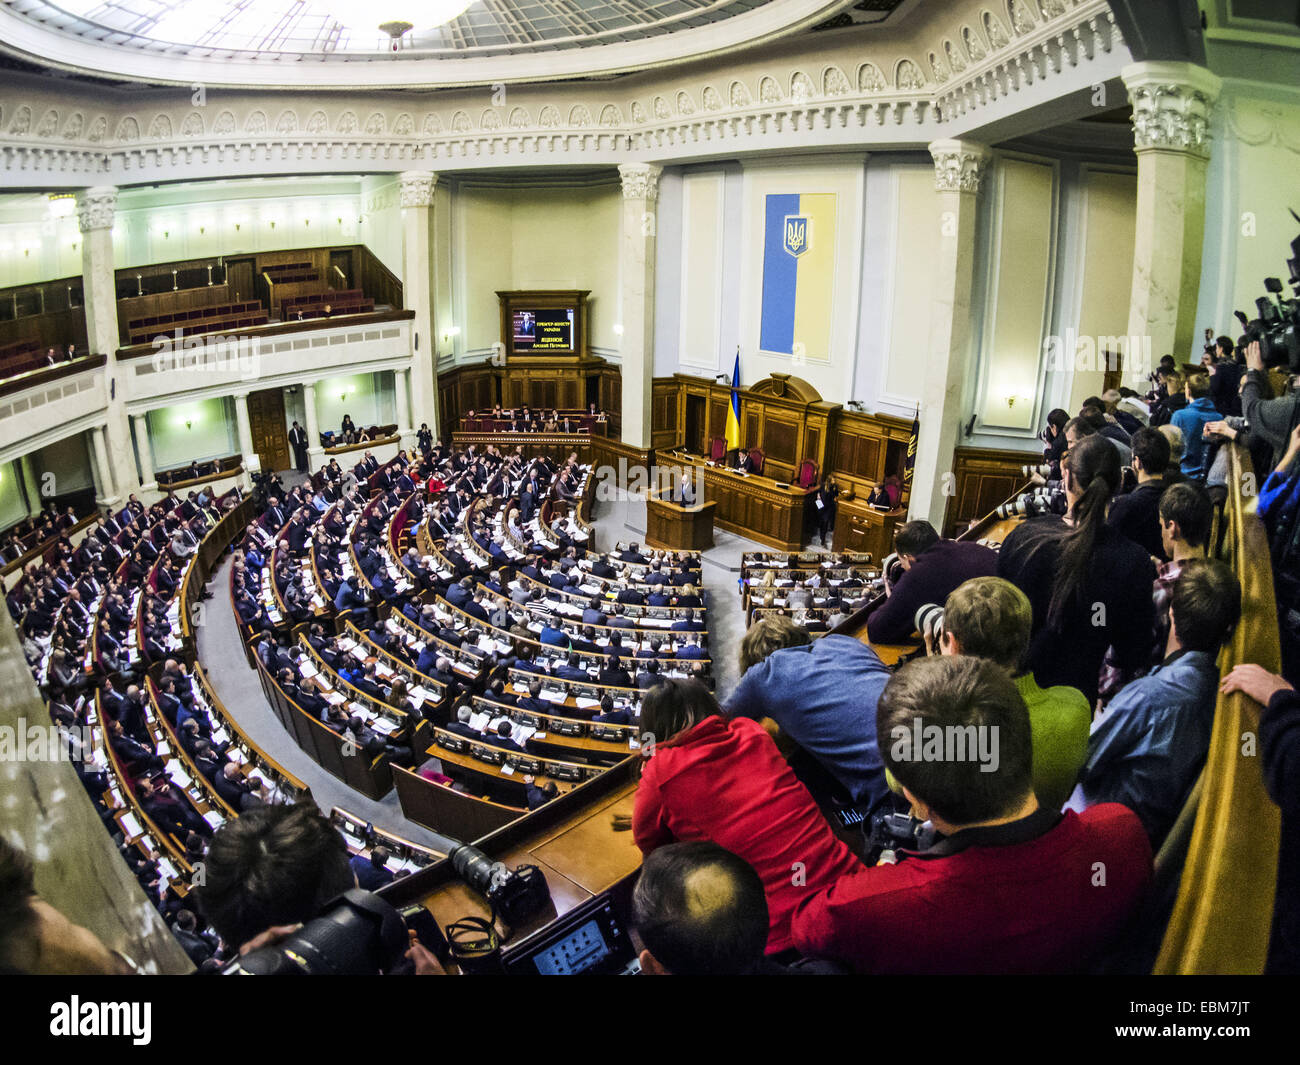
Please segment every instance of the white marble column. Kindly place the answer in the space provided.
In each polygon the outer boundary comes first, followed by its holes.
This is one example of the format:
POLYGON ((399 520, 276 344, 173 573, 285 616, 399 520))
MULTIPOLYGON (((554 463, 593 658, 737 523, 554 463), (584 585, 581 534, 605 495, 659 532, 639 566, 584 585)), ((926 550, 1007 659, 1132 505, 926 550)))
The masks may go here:
POLYGON ((116 492, 107 456, 104 428, 97 426, 90 430, 92 450, 97 478, 96 505, 102 507, 113 507, 120 499, 116 492))
POLYGON ((433 208, 437 175, 429 172, 412 171, 399 174, 399 190, 403 236, 403 298, 406 309, 414 311, 412 364, 410 378, 410 402, 415 420, 438 425, 436 366, 437 356, 433 257, 434 253, 433 208))
POLYGON ((33 515, 38 513, 42 508, 45 501, 41 496, 39 483, 36 477, 30 454, 23 454, 18 461, 19 471, 27 501, 29 514, 33 515))
POLYGON ((654 164, 634 163, 619 166, 623 195, 620 314, 623 331, 621 345, 621 440, 636 448, 649 448, 652 442, 651 399, 654 362, 655 257, 657 225, 657 187, 662 168, 654 164))
POLYGON ((394 370, 395 415, 398 427, 397 431, 400 437, 400 448, 410 451, 415 445, 415 433, 409 400, 408 383, 409 370, 394 370))
POLYGON ((82 190, 77 196, 78 223, 82 239, 84 308, 89 352, 107 356, 104 371, 106 410, 105 445, 116 488, 122 498, 139 488, 125 402, 125 372, 116 359, 119 342, 112 229, 115 213, 117 190, 114 186, 98 186, 82 190))
POLYGON ((940 228, 939 252, 932 272, 934 295, 930 319, 920 411, 920 430, 908 511, 909 520, 926 519, 942 533, 946 508, 951 491, 953 458, 965 410, 962 405, 966 377, 974 372, 971 321, 971 298, 975 249, 976 207, 982 178, 990 155, 987 146, 969 141, 939 140, 928 145, 935 164, 937 215, 933 223, 940 228))
POLYGON ((243 471, 242 486, 246 491, 251 489, 253 473, 260 472, 260 459, 254 448, 251 433, 251 424, 247 401, 247 393, 236 393, 233 397, 236 412, 238 444, 242 459, 243 471))
POLYGON ((139 464, 141 487, 143 493, 153 493, 157 490, 151 445, 148 427, 147 414, 132 415, 132 423, 139 464))
POLYGON ((1133 105, 1134 145, 1138 160, 1138 180, 1128 338, 1123 364, 1125 382, 1142 391, 1145 377, 1164 354, 1172 354, 1178 362, 1199 362, 1200 346, 1195 335, 1205 216, 1206 172, 1210 151, 1209 124, 1222 81, 1203 66, 1182 62, 1149 61, 1126 66, 1121 73, 1133 105))
POLYGON ((321 444, 316 404, 315 381, 303 384, 303 394, 305 421, 305 428, 308 438, 309 472, 316 472, 325 464, 322 458, 324 450, 321 444))

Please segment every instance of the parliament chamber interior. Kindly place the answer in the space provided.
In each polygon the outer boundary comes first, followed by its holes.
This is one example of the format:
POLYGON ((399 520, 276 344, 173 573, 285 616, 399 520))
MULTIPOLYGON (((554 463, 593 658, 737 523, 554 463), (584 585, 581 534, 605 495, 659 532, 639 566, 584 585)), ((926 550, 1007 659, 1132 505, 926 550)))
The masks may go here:
POLYGON ((10 625, 0 625, 0 964, 8 974, 759 975, 1253 975, 1300 971, 1300 389, 1300 25, 1294 4, 1224 0, 482 0, 368 5, 342 0, 9 0, 0 6, 0 556, 10 625))

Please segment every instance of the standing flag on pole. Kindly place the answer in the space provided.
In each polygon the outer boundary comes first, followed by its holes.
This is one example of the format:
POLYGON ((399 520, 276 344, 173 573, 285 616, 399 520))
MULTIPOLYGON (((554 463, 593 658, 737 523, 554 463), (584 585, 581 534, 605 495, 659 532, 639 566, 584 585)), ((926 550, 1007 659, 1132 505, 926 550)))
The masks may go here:
POLYGON ((912 483, 919 438, 919 404, 915 414, 908 441, 905 462, 903 482, 904 491, 910 491, 912 483))
POLYGON ((739 422, 740 404, 738 392, 740 371, 739 357, 740 351, 738 346, 731 382, 730 401, 727 414, 725 428, 725 438, 727 451, 740 448, 740 426, 739 422))

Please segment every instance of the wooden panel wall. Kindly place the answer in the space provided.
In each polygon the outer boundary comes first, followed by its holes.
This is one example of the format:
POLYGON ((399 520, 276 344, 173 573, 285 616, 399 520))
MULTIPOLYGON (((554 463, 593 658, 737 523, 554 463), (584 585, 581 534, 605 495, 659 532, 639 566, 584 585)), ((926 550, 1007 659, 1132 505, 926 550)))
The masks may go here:
POLYGON ((954 456, 952 493, 949 498, 942 535, 954 536, 963 531, 969 523, 982 517, 1005 500, 1027 480, 1021 468, 1026 465, 1038 464, 1042 454, 1005 450, 958 447, 954 456))
POLYGON ((589 382, 596 395, 599 407, 609 415, 609 435, 616 437, 620 433, 621 379, 619 368, 598 358, 583 359, 567 358, 546 361, 531 360, 527 365, 495 367, 486 362, 459 366, 438 375, 440 427, 444 441, 459 428, 461 418, 471 410, 491 409, 497 402, 506 408, 527 405, 536 408, 583 409, 587 406, 589 382))

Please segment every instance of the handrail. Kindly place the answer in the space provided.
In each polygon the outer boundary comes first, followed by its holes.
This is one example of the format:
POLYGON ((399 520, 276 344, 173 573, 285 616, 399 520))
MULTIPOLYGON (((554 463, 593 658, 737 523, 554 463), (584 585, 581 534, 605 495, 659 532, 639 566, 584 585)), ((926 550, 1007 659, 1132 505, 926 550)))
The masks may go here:
MULTIPOLYGON (((1155 974, 1262 974, 1267 955, 1274 902, 1281 813, 1265 791, 1259 755, 1245 753, 1246 736, 1257 736, 1261 708, 1242 693, 1218 696, 1209 751, 1201 781, 1202 794, 1174 907, 1154 968, 1155 974)), ((1224 505, 1225 535, 1222 555, 1242 584, 1242 619, 1219 660, 1224 673, 1241 663, 1254 662, 1275 673, 1280 670, 1280 641, 1271 564, 1265 529, 1242 485, 1254 482, 1249 454, 1241 445, 1231 444, 1230 492, 1224 505)))

